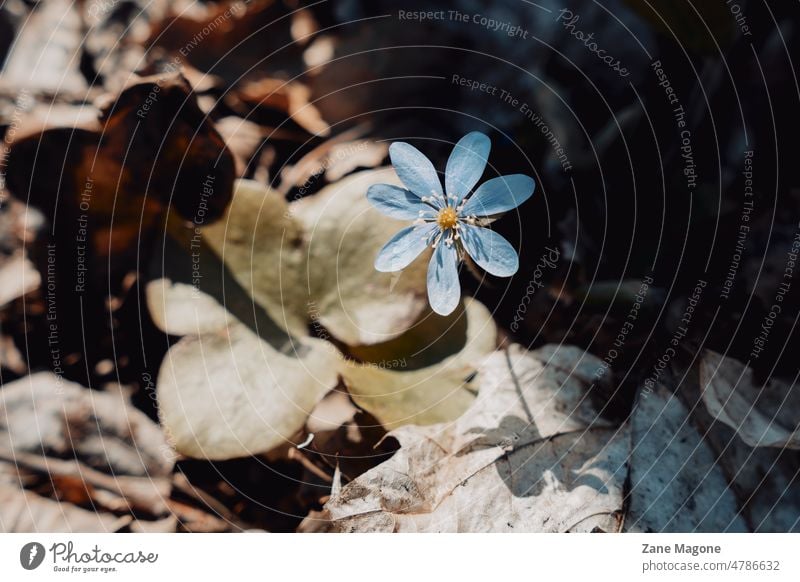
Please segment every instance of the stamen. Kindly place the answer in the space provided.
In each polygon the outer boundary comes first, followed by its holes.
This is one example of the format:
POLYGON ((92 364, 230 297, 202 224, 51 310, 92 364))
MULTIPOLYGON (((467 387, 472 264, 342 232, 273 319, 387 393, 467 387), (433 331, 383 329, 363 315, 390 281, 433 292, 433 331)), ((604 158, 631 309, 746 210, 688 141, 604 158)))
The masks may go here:
POLYGON ((436 249, 438 245, 441 241, 444 233, 440 231, 434 235, 433 243, 431 244, 431 248, 436 249))
POLYGON ((454 209, 447 205, 446 207, 441 209, 438 214, 436 220, 441 230, 444 231, 454 228, 458 223, 458 217, 454 209))

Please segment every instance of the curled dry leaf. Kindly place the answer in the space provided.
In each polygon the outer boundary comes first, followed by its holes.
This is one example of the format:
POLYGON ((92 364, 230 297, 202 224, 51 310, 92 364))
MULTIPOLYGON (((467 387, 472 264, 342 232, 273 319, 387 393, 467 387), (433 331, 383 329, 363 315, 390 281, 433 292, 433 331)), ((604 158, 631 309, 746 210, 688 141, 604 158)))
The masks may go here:
POLYGON ((463 414, 474 400, 478 391, 471 380, 481 359, 496 348, 497 330, 489 311, 478 301, 466 298, 462 307, 446 319, 429 313, 407 333, 385 344, 353 348, 351 352, 369 359, 363 363, 345 362, 341 373, 348 390, 356 404, 369 412, 388 429, 407 424, 427 425, 452 420, 463 414))
POLYGON ((255 182, 239 180, 234 198, 223 220, 203 229, 203 239, 223 261, 227 270, 280 327, 298 335, 306 334, 309 322, 320 328, 319 335, 328 334, 338 341, 351 345, 378 343, 401 335, 414 324, 426 308, 426 262, 421 258, 401 273, 377 273, 374 268, 374 258, 393 232, 407 223, 384 217, 370 206, 365 195, 369 186, 378 182, 399 183, 392 170, 376 170, 357 173, 325 188, 315 195, 287 204, 280 195, 255 182))
POLYGON ((259 125, 245 119, 233 116, 229 116, 216 121, 216 127, 225 140, 227 145, 236 158, 236 177, 243 177, 247 168, 254 156, 261 148, 269 132, 259 125))
POLYGON ((800 386, 773 379, 762 385, 755 382, 752 370, 736 360, 706 349, 701 362, 701 383, 705 405, 712 416, 734 429, 741 439, 752 447, 771 447, 800 449, 800 386))
POLYGON ((85 241, 97 264, 92 267, 102 270, 112 254, 115 262, 129 264, 138 249, 161 222, 168 208, 173 207, 185 219, 208 223, 219 216, 230 201, 234 177, 233 159, 219 134, 197 105, 188 83, 178 74, 141 78, 126 89, 102 110, 98 119, 87 121, 82 117, 72 126, 17 134, 9 150, 7 179, 9 188, 15 196, 39 209, 53 222, 56 215, 69 226, 56 232, 68 240, 76 239, 74 224, 82 219, 89 225, 91 236, 85 241), (64 173, 41 170, 52 167, 64 168, 64 173))
POLYGON ((325 171, 325 178, 330 182, 337 181, 360 167, 367 168, 372 168, 380 166, 388 155, 389 144, 385 142, 379 142, 367 140, 354 141, 334 144, 323 164, 325 171))
POLYGON ((224 220, 208 227, 187 229, 174 221, 169 224, 169 235, 164 237, 160 256, 154 257, 150 269, 151 281, 147 286, 148 307, 156 325, 165 332, 175 335, 197 334, 222 329, 228 321, 228 311, 254 326, 277 327, 300 336, 307 335, 307 299, 300 293, 288 293, 283 289, 302 289, 304 258, 299 243, 302 231, 288 214, 288 206, 283 198, 262 185, 252 181, 240 180, 236 186, 236 194, 224 220))
POLYGON ((3 66, 3 82, 10 87, 51 93, 62 92, 72 92, 77 93, 88 90, 88 85, 79 68, 81 48, 83 41, 82 20, 78 4, 69 0, 52 0, 52 1, 35 5, 20 28, 3 66))
POLYGON ((181 282, 174 282, 168 278, 161 278, 147 284, 147 299, 150 313, 157 327, 167 333, 179 336, 212 332, 225 328, 231 321, 228 311, 212 297, 203 293, 198 293, 195 287, 189 284, 181 282))
POLYGON ((46 333, 54 326, 60 330, 59 347, 68 372, 80 373, 91 368, 111 351, 106 327, 113 324, 108 310, 120 304, 115 300, 129 292, 132 272, 150 255, 156 234, 168 215, 206 224, 218 218, 231 199, 234 177, 234 160, 217 131, 198 106, 186 81, 179 74, 142 79, 125 89, 90 122, 15 135, 7 159, 7 185, 16 198, 41 211, 51 226, 31 246, 31 259, 50 286, 50 305, 59 305, 52 318, 33 328, 46 333))
MULTIPOLYGON (((393 439, 384 439, 386 432, 379 422, 372 416, 356 407, 345 391, 334 390, 327 394, 310 415, 305 426, 305 432, 309 435, 313 434, 313 440, 302 450, 307 457, 325 470, 328 475, 332 474, 329 484, 334 482, 343 475, 349 479, 370 469, 391 456, 397 448, 393 439)), ((317 487, 313 492, 318 503, 323 496, 326 501, 330 490, 317 487)))
POLYGON ((330 134, 330 126, 326 123, 317 109, 310 101, 311 90, 305 85, 296 81, 292 82, 274 78, 264 78, 245 83, 238 88, 237 95, 242 102, 247 105, 250 111, 261 109, 269 109, 276 110, 313 135, 326 136, 330 134))
POLYGON ((333 35, 325 34, 318 34, 313 41, 303 53, 303 59, 307 69, 307 75, 312 76, 318 74, 324 67, 324 65, 328 63, 334 58, 336 47, 337 38, 333 35))
POLYGON ((6 476, 1 496, 13 498, 24 506, 28 503, 36 515, 30 523, 22 516, 4 512, 0 518, 3 528, 15 530, 57 528, 61 531, 103 531, 134 524, 133 512, 142 520, 141 527, 147 528, 169 514, 167 501, 170 495, 174 453, 157 425, 119 394, 94 391, 66 381, 50 373, 41 372, 7 384, 0 391, 0 473, 6 476), (14 485, 24 481, 27 487, 35 487, 63 501, 71 501, 92 511, 69 505, 62 515, 57 502, 30 491, 21 491, 14 485), (157 521, 143 520, 143 515, 153 516, 157 521))
MULTIPOLYGON (((307 335, 310 298, 307 291, 307 256, 302 225, 290 214, 289 206, 283 197, 261 184, 247 180, 238 180, 232 202, 222 220, 202 230, 202 239, 213 253, 223 261, 224 268, 270 317, 280 327, 298 336, 307 335)), ((227 291, 222 303, 227 305, 227 291)))
POLYGON ((233 159, 219 134, 198 107, 185 80, 178 75, 143 79, 126 89, 92 121, 15 136, 8 157, 8 187, 16 197, 41 210, 53 226, 53 233, 37 242, 32 255, 40 271, 55 276, 59 295, 59 328, 68 329, 80 328, 78 300, 84 292, 94 295, 84 297, 87 310, 103 304, 107 292, 117 293, 124 277, 149 249, 154 234, 172 207, 185 219, 206 223, 218 218, 231 198, 234 176, 233 159), (64 171, 41 171, 53 167, 64 171))
POLYGON ((40 274, 33 265, 21 252, 6 259, 0 257, 0 308, 5 307, 9 302, 30 292, 38 288, 41 280, 40 274))
POLYGON ((326 342, 312 338, 295 339, 288 346, 280 346, 260 336, 239 321, 215 332, 186 337, 170 349, 161 367, 158 379, 158 395, 161 418, 178 450, 190 456, 211 459, 224 459, 251 455, 267 452, 295 436, 316 404, 336 383, 337 352, 326 342))
MULTIPOLYGON (((290 320, 291 311, 281 312, 277 267, 281 260, 281 238, 286 234, 283 229, 256 230, 255 247, 248 252, 247 241, 263 215, 265 225, 287 220, 284 200, 254 183, 240 182, 232 208, 238 221, 231 221, 222 257, 243 261, 250 251, 266 260, 262 269, 235 278, 208 244, 203 243, 191 250, 192 241, 183 241, 184 249, 176 238, 166 238, 163 257, 153 261, 158 277, 147 285, 148 307, 156 324, 167 333, 186 336, 171 348, 161 366, 157 385, 161 420, 179 451, 195 458, 224 459, 246 456, 269 451, 297 434, 314 405, 337 383, 338 352, 324 341, 308 337, 302 319, 290 320), (264 276, 269 282, 254 304, 251 290, 264 276), (277 281, 269 280, 267 264, 273 265, 271 274, 277 281), (298 334, 292 335, 284 329, 293 325, 298 334)), ((221 223, 218 236, 225 237, 225 225, 221 223)), ((214 240, 215 229, 207 240, 214 240)))
POLYGON ((372 169, 381 166, 388 155, 389 143, 382 141, 376 141, 361 138, 369 131, 369 124, 362 124, 328 139, 312 149, 293 164, 285 166, 280 172, 281 180, 278 190, 284 194, 305 195, 320 189, 325 185, 337 181, 360 168, 372 169))
POLYGON ((406 426, 389 433, 400 441, 401 448, 391 459, 343 487, 325 506, 325 516, 338 531, 587 531, 599 528, 607 531, 619 529, 622 508, 628 446, 627 433, 598 418, 587 397, 588 382, 571 371, 588 359, 596 366, 601 362, 577 349, 563 348, 546 352, 528 352, 515 345, 506 352, 492 353, 479 369, 480 393, 470 408, 454 423, 425 427, 406 426))
POLYGON ((379 251, 397 229, 410 224, 383 216, 368 203, 365 192, 374 183, 401 184, 392 169, 380 169, 356 173, 328 186, 315 195, 291 203, 291 214, 304 226, 308 265, 307 284, 313 309, 312 320, 319 324, 337 340, 349 345, 370 344, 386 341, 407 332, 427 308, 426 285, 427 261, 429 250, 403 271, 396 273, 378 273, 374 267, 374 260, 379 251))

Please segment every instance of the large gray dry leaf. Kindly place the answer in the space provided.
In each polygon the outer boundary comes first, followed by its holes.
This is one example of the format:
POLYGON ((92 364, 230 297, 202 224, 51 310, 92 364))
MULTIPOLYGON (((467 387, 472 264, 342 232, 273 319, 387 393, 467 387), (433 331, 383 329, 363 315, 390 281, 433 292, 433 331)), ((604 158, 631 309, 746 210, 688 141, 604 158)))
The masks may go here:
POLYGON ((631 418, 630 488, 629 506, 625 521, 625 531, 692 532, 746 531, 747 527, 739 512, 737 501, 728 484, 714 452, 706 438, 692 424, 688 410, 678 398, 662 386, 657 386, 655 390, 640 396, 631 418))
POLYGON ((749 530, 756 532, 781 532, 800 531, 800 451, 795 449, 771 447, 751 447, 738 437, 735 430, 711 415, 704 404, 705 395, 696 373, 681 383, 680 394, 682 399, 692 411, 691 420, 713 449, 718 463, 731 486, 749 530))
POLYGON ((714 417, 734 429, 744 442, 753 447, 770 447, 800 449, 800 387, 774 379, 763 385, 759 385, 754 382, 752 370, 736 360, 706 349, 701 364, 701 385, 703 389, 703 399, 708 410, 714 417))
POLYGON ((598 418, 588 398, 588 382, 584 371, 598 368, 600 361, 576 348, 549 348, 530 353, 515 345, 507 351, 491 354, 479 369, 480 392, 475 402, 455 423, 425 427, 406 426, 389 433, 400 441, 402 447, 391 459, 340 489, 325 506, 325 515, 339 531, 566 531, 617 530, 620 524, 629 440, 627 433, 598 418))
POLYGON ((726 475, 737 497, 749 530, 756 532, 800 532, 800 451, 787 449, 783 450, 771 447, 749 447, 728 427, 716 422, 707 436, 717 451, 722 451, 718 461, 726 475))

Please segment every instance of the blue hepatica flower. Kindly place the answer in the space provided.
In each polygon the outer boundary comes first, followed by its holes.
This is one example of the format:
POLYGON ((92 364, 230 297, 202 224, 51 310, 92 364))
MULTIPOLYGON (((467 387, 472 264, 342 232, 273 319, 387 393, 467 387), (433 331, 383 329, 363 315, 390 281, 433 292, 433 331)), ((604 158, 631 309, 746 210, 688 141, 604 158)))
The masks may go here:
POLYGON ((484 183, 472 192, 484 172, 491 144, 487 136, 479 132, 472 132, 463 137, 455 146, 447 162, 444 191, 434 166, 419 150, 404 142, 393 143, 389 150, 392 165, 406 189, 386 184, 375 184, 366 192, 369 202, 383 214, 401 220, 415 219, 414 224, 398 232, 381 250, 375 260, 375 268, 382 272, 395 272, 403 269, 412 262, 429 246, 435 249, 428 266, 427 283, 429 303, 435 312, 444 316, 452 313, 459 303, 461 292, 458 276, 458 265, 466 253, 484 270, 496 276, 507 277, 518 271, 519 261, 516 251, 508 241, 485 226, 491 222, 491 217, 517 207, 533 194, 535 183, 529 176, 518 174, 497 177, 484 183))

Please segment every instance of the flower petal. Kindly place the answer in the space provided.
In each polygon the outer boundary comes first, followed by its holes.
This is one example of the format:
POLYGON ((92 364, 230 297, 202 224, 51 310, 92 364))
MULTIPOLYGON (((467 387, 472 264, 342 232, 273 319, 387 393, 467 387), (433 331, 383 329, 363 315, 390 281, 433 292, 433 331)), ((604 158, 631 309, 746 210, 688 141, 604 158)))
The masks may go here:
POLYGON ((374 266, 376 270, 383 272, 395 272, 403 269, 416 259, 428 245, 430 237, 438 227, 435 223, 418 226, 411 226, 401 230, 385 244, 376 257, 374 266))
POLYGON ((491 142, 487 136, 479 132, 471 132, 463 137, 455 146, 447 162, 445 177, 445 190, 448 195, 453 195, 458 198, 455 203, 456 207, 474 187, 481 177, 485 169, 491 145, 491 142))
POLYGON ((511 210, 526 201, 533 193, 535 186, 534 180, 528 176, 520 174, 501 176, 487 181, 478 188, 466 202, 460 216, 488 216, 511 210))
POLYGON ((429 303, 434 311, 441 315, 448 315, 454 311, 459 302, 461 292, 458 274, 458 258, 455 244, 448 246, 442 239, 434 252, 429 264, 427 278, 427 283, 429 303))
POLYGON ((519 267, 518 255, 512 245, 503 237, 490 229, 473 226, 461 223, 461 239, 467 252, 478 265, 486 271, 495 276, 507 277, 516 273, 519 267))
POLYGON ((420 212, 429 213, 430 218, 434 218, 435 209, 420 199, 417 195, 403 188, 387 184, 374 184, 367 190, 367 200, 381 213, 392 218, 403 220, 412 220, 420 217, 420 212))
POLYGON ((389 151, 391 162, 398 176, 408 189, 421 198, 433 195, 442 197, 443 193, 439 177, 432 163, 416 148, 405 142, 395 142, 390 146, 389 151))

